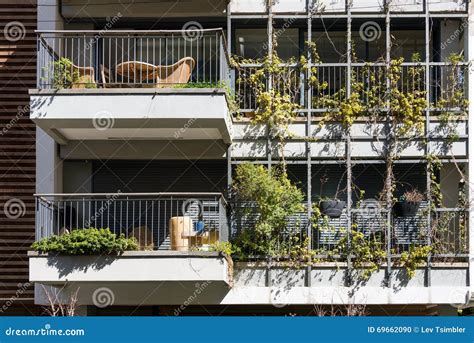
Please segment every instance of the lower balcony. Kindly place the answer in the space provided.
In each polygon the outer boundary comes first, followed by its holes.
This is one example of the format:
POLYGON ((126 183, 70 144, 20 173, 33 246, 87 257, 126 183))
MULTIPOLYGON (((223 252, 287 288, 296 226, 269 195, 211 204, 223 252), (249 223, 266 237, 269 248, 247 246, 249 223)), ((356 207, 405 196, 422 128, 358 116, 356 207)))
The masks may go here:
POLYGON ((113 232, 137 239, 139 250, 116 255, 71 256, 30 252, 30 281, 37 283, 35 303, 46 304, 44 289, 54 289, 67 299, 79 289, 78 300, 80 304, 97 306, 96 293, 104 290, 112 294, 114 305, 179 305, 190 301, 208 305, 270 305, 274 306, 324 304, 330 305, 347 304, 381 305, 386 304, 439 304, 463 306, 471 302, 468 253, 468 218, 466 209, 433 209, 429 212, 423 203, 417 213, 406 216, 395 216, 372 203, 350 211, 343 209, 340 217, 313 219, 311 227, 306 212, 288 219, 288 228, 278 239, 283 251, 291 250, 291 245, 306 242, 317 255, 308 263, 302 264, 286 255, 258 256, 245 251, 245 258, 236 255, 231 258, 215 250, 219 242, 231 241, 238 233, 251 227, 252 216, 248 211, 253 204, 245 203, 228 205, 221 194, 197 193, 158 193, 118 194, 71 194, 37 195, 36 220, 36 234, 38 239, 89 227, 109 228, 113 232), (370 266, 353 255, 339 256, 334 254, 334 248, 343 242, 349 221, 367 240, 377 240, 377 247, 387 252, 376 269, 366 278, 358 278, 370 266), (408 278, 406 268, 399 260, 412 246, 428 245, 434 248, 433 253, 414 267, 412 276, 408 278), (242 207, 247 209, 245 217, 239 212, 242 207), (232 218, 231 225, 227 222, 228 215, 232 218), (232 215, 226 211, 232 207, 232 215))
POLYGON ((75 256, 30 252, 30 280, 45 285, 58 286, 73 282, 78 285, 85 283, 158 284, 187 284, 192 285, 196 282, 213 282, 215 287, 227 287, 231 282, 230 266, 226 257, 212 248, 219 243, 228 239, 226 203, 221 194, 215 193, 169 193, 127 194, 76 194, 38 195, 36 205, 36 240, 56 235, 63 235, 75 230, 92 227, 107 228, 117 235, 136 239, 138 251, 129 251, 113 255, 87 255, 75 256))

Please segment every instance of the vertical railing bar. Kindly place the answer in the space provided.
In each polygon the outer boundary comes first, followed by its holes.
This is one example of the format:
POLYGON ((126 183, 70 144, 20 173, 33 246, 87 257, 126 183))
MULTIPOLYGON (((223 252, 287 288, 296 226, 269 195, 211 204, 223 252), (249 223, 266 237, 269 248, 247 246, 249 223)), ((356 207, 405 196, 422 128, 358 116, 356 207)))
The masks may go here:
POLYGON ((129 216, 129 197, 127 196, 125 200, 126 202, 126 226, 125 226, 127 230, 126 231, 126 235, 128 238, 128 233, 130 228, 129 219, 128 220, 129 216))
MULTIPOLYGON (((158 241, 157 246, 158 244, 158 250, 160 246, 160 239, 161 221, 161 215, 160 217, 161 212, 160 209, 161 205, 161 201, 158 197, 157 202, 157 214, 158 214, 157 218, 158 222, 158 226, 157 231, 158 241)), ((166 237, 166 235, 163 236, 166 237)), ((166 221, 166 218, 165 219, 166 221)))

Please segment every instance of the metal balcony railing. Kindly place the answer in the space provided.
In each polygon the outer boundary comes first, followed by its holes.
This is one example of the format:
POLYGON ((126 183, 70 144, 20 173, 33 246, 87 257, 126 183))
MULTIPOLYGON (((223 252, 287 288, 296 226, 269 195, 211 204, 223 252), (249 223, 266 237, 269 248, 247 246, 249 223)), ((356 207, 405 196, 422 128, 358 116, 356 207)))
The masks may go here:
MULTIPOLYGON (((387 82, 387 65, 379 63, 366 64, 362 63, 352 63, 350 69, 347 63, 323 63, 313 65, 313 75, 319 81, 310 85, 306 81, 306 76, 297 65, 288 67, 293 69, 294 73, 288 73, 286 78, 275 82, 274 89, 279 90, 283 89, 290 94, 293 102, 301 105, 301 109, 310 108, 317 111, 322 111, 332 108, 331 103, 343 101, 346 96, 347 81, 350 76, 352 88, 356 84, 363 103, 372 106, 379 106, 383 104, 389 90, 387 82), (307 101, 311 94, 311 104, 307 101), (372 103, 369 104, 369 92, 372 103)), ((429 95, 431 110, 441 109, 458 110, 463 104, 458 101, 452 101, 457 92, 457 99, 467 98, 467 75, 469 66, 465 62, 454 65, 448 63, 430 62, 427 81, 426 63, 410 63, 402 63, 397 84, 397 89, 404 93, 416 91, 424 92, 429 95), (444 108, 439 108, 441 103, 444 108)), ((247 81, 250 75, 255 74, 259 69, 259 65, 247 65, 243 64, 237 68, 235 89, 236 97, 242 113, 253 112, 257 107, 255 92, 247 81)))
POLYGON ((44 89, 73 88, 112 88, 145 87, 159 88, 170 87, 218 87, 229 80, 229 59, 222 29, 207 29, 205 30, 156 31, 38 31, 38 48, 37 87, 44 89))
POLYGON ((198 249, 207 250, 213 243, 229 240, 226 203, 221 193, 117 193, 115 194, 52 194, 36 195, 36 240, 55 235, 60 235, 75 229, 92 228, 108 228, 114 233, 136 238, 141 249, 146 250, 189 250, 198 249))
MULTIPOLYGON (((467 257, 469 252, 468 237, 468 210, 460 208, 438 208, 429 210, 427 203, 422 203, 416 215, 405 217, 398 217, 378 203, 370 202, 350 210, 352 230, 362 232, 367 239, 376 240, 380 247, 386 251, 389 257, 396 257, 413 247, 428 245, 433 247, 433 256, 443 258, 467 257)), ((309 238, 309 232, 312 236, 308 246, 322 256, 333 253, 335 247, 339 245, 342 239, 347 236, 348 220, 348 213, 346 208, 338 218, 331 218, 324 216, 318 219, 309 219, 306 211, 297 214, 288 219, 286 229, 281 232, 277 238, 278 243, 285 252, 293 245, 300 244, 309 238)), ((237 203, 233 205, 234 210, 232 216, 232 233, 235 238, 245 230, 251 230, 259 218, 257 206, 247 203, 237 203)), ((251 255, 251 251, 246 252, 251 255)))

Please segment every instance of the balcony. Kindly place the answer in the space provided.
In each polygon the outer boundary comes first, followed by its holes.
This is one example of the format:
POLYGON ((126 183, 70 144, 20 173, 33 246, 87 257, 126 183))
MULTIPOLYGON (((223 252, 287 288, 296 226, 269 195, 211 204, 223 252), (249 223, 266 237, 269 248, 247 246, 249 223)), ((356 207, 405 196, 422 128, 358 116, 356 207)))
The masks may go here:
POLYGON ((227 286, 230 282, 228 270, 229 266, 226 258, 217 252, 212 252, 212 246, 218 242, 227 241, 229 237, 227 221, 226 203, 221 194, 213 193, 165 193, 123 194, 119 192, 115 194, 61 194, 36 196, 36 240, 55 235, 60 235, 71 231, 89 227, 108 228, 116 234, 136 238, 140 250, 123 253, 119 256, 66 256, 30 253, 30 280, 44 284, 59 285, 69 282, 84 283, 90 282, 105 283, 109 282, 158 283, 170 283, 179 282, 192 284, 199 281, 213 282, 227 286))
MULTIPOLYGON (((283 81, 274 83, 274 89, 287 92, 293 102, 300 105, 299 114, 289 126, 288 142, 285 147, 285 157, 294 158, 305 158, 308 149, 302 141, 296 138, 308 135, 314 140, 311 144, 311 157, 325 159, 340 159, 345 157, 344 131, 341 123, 332 122, 319 125, 325 113, 335 109, 328 106, 331 102, 340 103, 345 97, 348 77, 360 88, 359 93, 363 105, 368 105, 369 100, 376 103, 371 103, 370 108, 382 114, 387 113, 387 109, 383 105, 389 90, 387 83, 387 65, 380 63, 354 63, 350 66, 346 63, 320 63, 311 65, 319 83, 308 88, 307 76, 296 63, 283 65, 289 69, 283 81)), ((467 111, 461 100, 453 101, 452 93, 460 95, 458 99, 468 99, 467 78, 470 66, 466 61, 455 65, 448 62, 406 62, 401 65, 400 80, 397 87, 400 92, 411 92, 415 89, 429 98, 428 106, 425 110, 427 126, 425 136, 413 137, 404 137, 409 142, 400 157, 415 159, 423 156, 426 138, 431 152, 441 157, 454 157, 462 159, 467 156, 467 138, 468 118, 465 114, 458 116, 456 121, 450 124, 450 130, 456 133, 456 140, 449 148, 444 143, 448 134, 441 115, 445 112, 460 113, 467 111), (415 70, 419 77, 415 81, 412 76, 415 70)), ((241 111, 234 123, 233 156, 237 158, 266 158, 265 127, 248 124, 254 116, 257 105, 255 94, 247 80, 262 67, 255 64, 241 64, 236 71, 236 99, 241 111)), ((351 149, 353 158, 379 158, 383 155, 385 140, 383 119, 375 123, 366 117, 360 117, 352 123, 351 149)), ((273 157, 278 157, 281 151, 273 151, 273 157)))
POLYGON ((226 89, 229 78, 229 62, 222 30, 176 31, 51 31, 38 33, 38 46, 37 89, 31 91, 31 119, 61 145, 76 140, 222 140, 226 143, 230 142, 232 129, 229 114, 226 89))
MULTIPOLYGON (((318 262, 311 265, 311 269, 290 267, 285 256, 279 256, 267 264, 269 256, 248 255, 248 259, 237 259, 231 268, 227 259, 216 252, 207 251, 207 243, 229 240, 241 230, 250 229, 253 216, 247 211, 255 207, 248 203, 232 203, 232 231, 227 224, 226 203, 219 194, 188 194, 168 193, 146 194, 117 194, 36 195, 36 231, 37 239, 87 226, 108 227, 114 232, 136 237, 142 250, 127 252, 119 256, 69 256, 47 255, 30 252, 30 280, 63 291, 66 297, 80 286, 79 303, 93 305, 97 289, 107 288, 114 296, 114 305, 132 305, 181 304, 192 294, 200 304, 345 304, 464 304, 469 293, 468 278, 468 211, 460 208, 427 209, 427 204, 422 204, 416 215, 402 218, 391 216, 389 212, 371 203, 352 209, 348 215, 346 208, 339 218, 323 219, 310 226, 306 211, 288 219, 288 228, 279 238, 282 247, 289 247, 310 237, 310 248, 318 252, 318 262), (379 269, 363 282, 348 286, 347 279, 355 272, 353 256, 337 256, 328 254, 345 234, 349 216, 353 226, 367 238, 379 240, 380 247, 388 252, 379 269), (436 248, 435 253, 417 269, 413 278, 408 280, 398 262, 402 253, 417 244, 428 244, 436 248), (179 242, 173 241, 170 219, 175 216, 188 217, 193 224, 182 231, 179 242), (198 222, 204 223, 204 234, 195 234, 198 222), (245 208, 246 216, 241 215, 240 208, 245 208), (387 287, 389 275, 393 285, 387 287)), ((45 302, 37 293, 36 303, 45 302)))
MULTIPOLYGON (((383 13, 388 6, 392 12, 422 13, 427 8, 429 12, 433 13, 442 12, 465 12, 467 9, 467 1, 461 0, 447 0, 443 1, 435 0, 394 0, 390 1, 370 0, 353 1, 351 11, 355 13, 383 13)), ((322 0, 312 3, 308 3, 303 0, 282 0, 273 6, 273 12, 277 14, 292 13, 303 13, 310 11, 323 14, 346 13, 350 3, 348 0, 322 0)), ((264 2, 257 2, 250 0, 231 0, 231 13, 266 13, 266 8, 264 2)))

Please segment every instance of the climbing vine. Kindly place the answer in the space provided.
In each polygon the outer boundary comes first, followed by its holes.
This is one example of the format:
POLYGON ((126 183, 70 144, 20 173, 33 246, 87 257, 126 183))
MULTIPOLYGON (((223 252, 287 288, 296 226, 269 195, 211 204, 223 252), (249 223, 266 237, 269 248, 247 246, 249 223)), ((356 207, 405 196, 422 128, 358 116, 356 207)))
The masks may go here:
MULTIPOLYGON (((275 256, 285 256, 292 260, 307 263, 318 261, 317 256, 324 254, 330 258, 336 256, 340 259, 350 258, 355 268, 362 270, 362 278, 368 278, 388 256, 384 242, 393 238, 381 234, 367 233, 354 224, 349 233, 346 228, 333 226, 329 218, 321 213, 317 205, 313 206, 311 224, 313 232, 328 232, 338 237, 332 249, 309 250, 309 238, 300 233, 294 235, 288 227, 289 218, 302 211, 303 193, 287 179, 283 149, 284 144, 295 136, 289 132, 289 125, 299 116, 301 91, 312 91, 312 107, 321 109, 322 116, 318 118, 320 127, 333 122, 341 124, 347 135, 355 122, 366 121, 374 137, 382 141, 380 154, 384 156, 386 164, 385 183, 378 200, 386 205, 386 211, 392 211, 392 205, 401 199, 395 198, 397 183, 393 169, 402 152, 412 144, 427 145, 426 137, 434 134, 426 121, 428 109, 437 114, 437 131, 448 137, 445 143, 448 150, 458 138, 456 123, 466 117, 468 104, 459 77, 462 58, 457 55, 450 56, 447 76, 443 80, 443 93, 435 101, 428 98, 425 76, 427 67, 418 53, 413 54, 409 63, 402 58, 396 58, 389 61, 380 60, 374 63, 366 63, 361 67, 351 67, 349 84, 344 84, 337 90, 332 89, 321 73, 321 61, 315 42, 306 42, 307 54, 297 59, 282 60, 276 52, 277 40, 273 36, 273 48, 266 57, 255 60, 233 58, 233 66, 249 65, 258 66, 251 72, 241 72, 239 82, 249 88, 255 99, 255 108, 252 118, 252 124, 264 124, 280 145, 281 168, 273 172, 264 168, 241 165, 237 169, 234 190, 243 199, 255 202, 260 213, 251 229, 242 231, 234 243, 234 254, 246 250, 256 254, 275 256), (294 79, 304 86, 295 88, 294 79)), ((442 194, 437 172, 443 165, 435 153, 425 155, 429 177, 429 194, 423 195, 431 205, 422 212, 427 214, 442 205, 442 194)), ((408 277, 413 277, 414 271, 432 254, 440 251, 435 244, 428 246, 421 243, 401 253, 399 262, 407 271, 408 277)), ((298 137, 312 143, 317 139, 311 136, 298 137)), ((357 61, 356 57, 351 50, 352 60, 357 61)), ((441 219, 433 225, 442 225, 441 219)), ((359 190, 362 198, 365 191, 359 190)))

